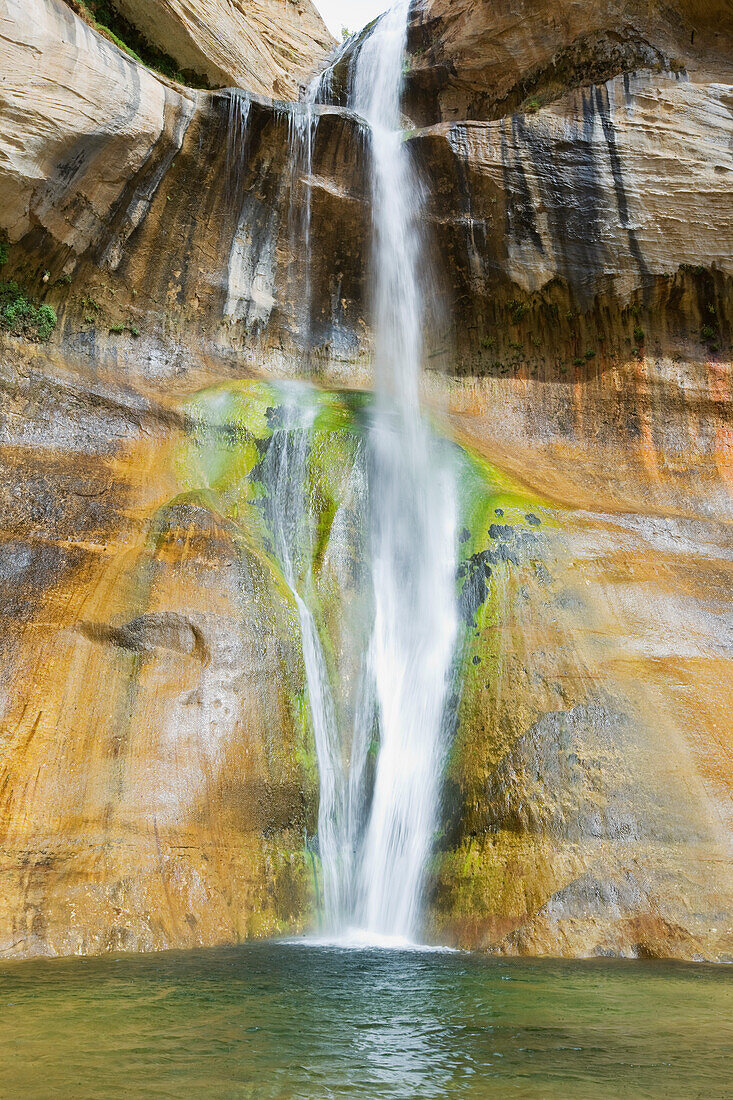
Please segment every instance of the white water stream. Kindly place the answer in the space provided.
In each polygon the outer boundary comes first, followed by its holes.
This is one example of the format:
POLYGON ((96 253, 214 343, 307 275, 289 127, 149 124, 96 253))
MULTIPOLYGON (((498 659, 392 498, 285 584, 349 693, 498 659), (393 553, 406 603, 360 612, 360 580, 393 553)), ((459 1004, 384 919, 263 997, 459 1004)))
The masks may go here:
POLYGON ((365 834, 356 912, 358 925, 369 932, 411 939, 417 934, 426 864, 436 823, 445 745, 444 708, 456 635, 455 576, 456 515, 455 493, 450 474, 421 415, 419 393, 425 320, 420 188, 401 129, 400 97, 409 0, 400 0, 379 22, 361 49, 356 62, 353 107, 370 125, 373 220, 373 324, 375 340, 375 407, 369 435, 370 526, 375 622, 370 658, 378 705, 380 745, 370 819, 365 834))
MULTIPOLYGON (((299 610, 308 689, 320 776, 319 843, 324 885, 326 935, 344 942, 392 944, 412 942, 419 933, 426 869, 438 816, 441 777, 447 741, 445 708, 457 630, 455 591, 456 547, 456 496, 451 468, 420 410, 420 383, 426 315, 426 265, 421 235, 421 191, 401 129, 400 97, 409 0, 399 0, 368 35, 352 62, 350 107, 369 125, 373 231, 371 263, 375 394, 366 440, 367 515, 373 614, 372 634, 360 656, 362 671, 351 730, 338 730, 334 695, 313 615, 306 604, 306 588, 296 562, 309 559, 302 532, 307 528, 307 446, 315 412, 315 402, 296 386, 283 391, 282 421, 274 433, 269 455, 270 519, 276 550, 299 610), (376 718, 379 739, 376 767, 368 765, 376 718)), ((310 172, 314 129, 313 102, 327 83, 314 84, 291 126, 300 140, 300 170, 310 172)), ((310 229, 309 205, 300 228, 310 229)))
POLYGON ((300 622, 303 654, 318 763, 320 788, 319 821, 319 843, 322 865, 325 913, 332 923, 343 907, 339 861, 342 844, 340 825, 344 818, 342 768, 340 762, 340 745, 333 698, 323 651, 314 618, 301 592, 307 588, 308 578, 302 572, 309 569, 312 556, 312 533, 306 489, 308 482, 308 452, 312 428, 317 412, 317 405, 309 388, 296 383, 281 388, 280 422, 274 429, 265 459, 267 466, 264 476, 270 490, 265 507, 275 551, 295 600, 300 622))

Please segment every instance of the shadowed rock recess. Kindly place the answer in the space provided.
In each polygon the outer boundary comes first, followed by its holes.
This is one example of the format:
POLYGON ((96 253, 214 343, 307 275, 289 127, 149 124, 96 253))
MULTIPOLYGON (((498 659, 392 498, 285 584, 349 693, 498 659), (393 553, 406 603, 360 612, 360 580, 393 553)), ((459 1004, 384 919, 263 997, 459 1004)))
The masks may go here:
MULTIPOLYGON (((366 129, 345 107, 314 107, 311 158, 298 154, 303 108, 262 95, 289 96, 323 58, 330 40, 309 3, 116 3, 120 18, 210 85, 241 82, 247 89, 191 90, 145 67, 60 0, 0 0, 0 261, 0 585, 2 601, 0 696, 0 955, 17 956, 191 947, 313 927, 322 904, 317 843, 318 777, 297 609, 268 541, 259 474, 287 381, 303 378, 323 391, 308 460, 317 537, 310 571, 328 663, 348 678, 349 647, 339 605, 354 608, 363 563, 353 487, 371 356, 367 279, 371 220, 366 129), (52 308, 58 320, 49 337, 22 303, 52 308)), ((508 954, 664 956, 730 961, 733 956, 733 732, 730 713, 733 684, 733 12, 727 0, 581 4, 557 0, 428 0, 412 12, 405 70, 405 136, 424 186, 425 215, 443 308, 430 338, 424 389, 437 426, 461 456, 462 535, 457 582, 463 637, 452 744, 430 874, 426 934, 431 940, 508 954)))

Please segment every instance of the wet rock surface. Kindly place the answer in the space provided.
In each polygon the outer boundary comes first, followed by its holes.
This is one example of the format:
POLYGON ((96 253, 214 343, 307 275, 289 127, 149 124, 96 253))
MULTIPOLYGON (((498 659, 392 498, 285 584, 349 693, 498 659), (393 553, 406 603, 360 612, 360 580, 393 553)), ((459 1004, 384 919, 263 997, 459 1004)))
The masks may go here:
MULTIPOLYGON (((733 767, 730 736, 733 436, 730 353, 733 301, 730 27, 723 5, 673 4, 653 19, 642 6, 522 5, 431 2, 412 30, 406 109, 416 127, 407 137, 428 191, 427 211, 447 307, 431 335, 425 394, 444 430, 493 472, 481 474, 482 513, 463 529, 458 583, 467 645, 428 918, 436 939, 503 952, 725 958, 731 956, 733 767)), ((349 390, 369 384, 367 138, 359 120, 342 109, 318 108, 310 166, 294 154, 298 109, 251 94, 193 91, 160 80, 98 35, 59 0, 7 1, 0 13, 5 48, 0 131, 0 221, 11 247, 2 273, 57 310, 60 323, 47 344, 2 334, 0 437, 0 591, 3 597, 0 822, 3 850, 0 952, 16 955, 149 949, 217 943, 304 927, 318 904, 313 870, 317 784, 295 610, 213 471, 183 463, 201 432, 189 397, 247 378, 298 377, 349 390), (302 241, 308 207, 310 254, 302 241)), ((327 578, 358 576, 348 506, 335 522, 325 503, 319 561, 327 578)), ((217 436, 231 457, 266 431, 266 422, 217 436)))

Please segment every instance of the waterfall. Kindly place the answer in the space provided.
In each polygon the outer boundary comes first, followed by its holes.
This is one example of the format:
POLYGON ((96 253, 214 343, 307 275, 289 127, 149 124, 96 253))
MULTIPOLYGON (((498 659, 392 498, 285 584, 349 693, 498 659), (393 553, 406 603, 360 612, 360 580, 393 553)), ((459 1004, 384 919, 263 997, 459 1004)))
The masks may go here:
MULTIPOLYGON (((268 450, 271 493, 269 522, 277 554, 298 608, 320 780, 319 845, 324 883, 326 929, 330 935, 362 942, 411 942, 418 935, 427 863, 437 820, 446 743, 445 709, 456 637, 456 496, 452 470, 421 412, 420 395, 424 328, 435 311, 429 292, 421 228, 422 192, 402 130, 400 103, 409 0, 401 0, 376 23, 351 60, 349 107, 361 117, 369 130, 373 227, 371 270, 375 392, 366 430, 367 501, 363 521, 367 526, 373 626, 359 658, 362 669, 351 730, 339 729, 321 641, 295 566, 301 528, 307 528, 306 453, 311 414, 292 389, 268 450), (377 766, 369 765, 377 727, 377 766)), ((293 172, 311 171, 312 139, 318 117, 313 104, 329 92, 329 77, 316 79, 291 119, 293 172)), ((306 247, 311 248, 309 198, 300 223, 306 247)), ((311 288, 305 280, 306 306, 311 288)))
POLYGON ((278 388, 281 401, 277 409, 278 420, 271 425, 272 435, 262 459, 259 474, 268 491, 261 501, 265 522, 273 541, 273 548, 295 601, 300 622, 303 655, 320 782, 318 832, 324 891, 324 915, 328 928, 337 925, 344 908, 344 876, 340 865, 345 847, 343 829, 346 818, 344 798, 344 775, 334 700, 323 650, 313 614, 306 601, 313 550, 313 525, 310 513, 307 488, 309 483, 308 454, 318 406, 314 392, 303 383, 281 383, 278 388))
POLYGON ((298 296, 301 313, 300 340, 302 346, 310 351, 311 296, 310 271, 312 194, 312 168, 314 143, 320 115, 315 109, 318 82, 314 81, 306 90, 306 94, 300 102, 291 104, 288 109, 290 180, 289 228, 290 232, 290 256, 297 256, 301 251, 306 258, 304 269, 304 283, 298 296))
POLYGON ((375 404, 369 432, 370 529, 375 622, 369 658, 377 696, 380 745, 370 816, 364 837, 356 915, 358 925, 369 933, 411 939, 417 934, 426 865, 436 824, 445 747, 444 711, 457 628, 455 601, 456 514, 451 473, 420 412, 419 389, 426 319, 425 264, 420 225, 421 193, 401 127, 400 94, 410 0, 400 0, 377 24, 357 55, 353 86, 353 107, 370 126, 373 224, 373 322, 375 345, 375 404))

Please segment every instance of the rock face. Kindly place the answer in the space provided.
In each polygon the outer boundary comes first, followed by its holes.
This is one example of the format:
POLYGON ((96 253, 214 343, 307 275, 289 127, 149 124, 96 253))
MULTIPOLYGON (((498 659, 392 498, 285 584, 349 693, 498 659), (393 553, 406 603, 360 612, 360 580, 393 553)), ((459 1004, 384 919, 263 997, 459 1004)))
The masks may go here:
POLYGON ((308 807, 315 804, 313 753, 302 720, 303 675, 293 609, 232 522, 194 493, 183 494, 168 461, 186 430, 180 412, 149 404, 126 388, 63 376, 25 357, 15 369, 6 356, 3 383, 12 400, 4 404, 3 533, 0 563, 4 600, 2 756, 3 760, 1 949, 4 954, 69 953, 152 949, 236 940, 300 927, 313 906, 314 876, 304 838, 315 829, 308 807))
POLYGON ((12 242, 33 233, 48 233, 71 257, 82 255, 104 236, 111 212, 134 179, 141 219, 146 209, 138 186, 146 176, 151 197, 179 149, 196 101, 196 93, 175 93, 80 19, 60 0, 25 4, 17 0, 3 0, 0 17, 4 39, 3 126, 0 153, 2 169, 3 225, 12 242))
MULTIPOLYGON (((235 488, 254 465, 276 398, 259 379, 300 376, 335 389, 369 384, 367 262, 370 218, 365 135, 359 120, 340 108, 316 108, 310 160, 298 140, 308 125, 302 110, 243 93, 187 91, 161 81, 76 17, 63 0, 1 0, 0 223, 11 245, 2 276, 55 308, 60 322, 48 344, 3 335, 0 498, 0 581, 4 593, 0 821, 4 852, 0 952, 16 955, 209 944, 304 927, 318 906, 315 846, 317 776, 295 609, 235 488)), ((433 2, 413 19, 406 109, 416 124, 409 141, 427 186, 426 216, 451 325, 435 325, 425 396, 481 471, 478 518, 464 547, 460 586, 468 648, 429 912, 438 939, 508 953, 665 955, 717 959, 731 955, 733 775, 730 735, 733 443, 730 347, 733 313, 730 9, 679 3, 653 15, 648 5, 433 2)), ((324 471, 318 493, 328 504, 319 561, 328 579, 349 514, 324 471)), ((156 2, 162 44, 170 54, 196 6, 156 2)), ((227 33, 223 7, 208 5, 195 44, 209 60, 227 33)), ((276 64, 264 59, 245 85, 272 91, 276 64)), ((344 466, 336 441, 323 470, 344 466)), ((294 82, 298 64, 276 61, 294 82)))
MULTIPOLYGON (((583 357, 588 348, 599 353, 599 336, 607 352, 619 337, 634 344, 633 330, 644 329, 644 339, 666 338, 678 322, 669 311, 686 309, 683 285, 703 254, 721 291, 731 276, 732 209, 728 198, 731 170, 722 130, 730 111, 728 86, 698 86, 668 74, 631 74, 608 81, 604 86, 578 89, 539 113, 483 123, 441 124, 414 138, 433 184, 436 237, 442 254, 452 258, 454 300, 460 369, 474 374, 511 355, 517 340, 542 349, 542 356, 530 354, 537 373, 569 343, 569 358, 583 357)), ((709 318, 691 302, 687 324, 700 332, 709 318)), ((717 326, 731 324, 723 290, 717 326)))
POLYGON ((236 86, 279 99, 297 99, 298 84, 311 76, 333 47, 333 40, 311 0, 187 0, 115 0, 115 9, 154 45, 173 57, 182 69, 192 71, 207 79, 212 87, 236 86))
POLYGON ((719 78, 730 80, 730 39, 733 32, 733 12, 727 0, 704 4, 693 0, 674 0, 663 7, 638 0, 601 0, 589 7, 569 0, 478 0, 430 0, 415 8, 411 35, 412 54, 408 82, 408 103, 415 116, 423 122, 498 119, 518 111, 533 110, 565 95, 569 88, 600 85, 616 75, 641 71, 685 73, 696 83, 709 83, 719 78))

